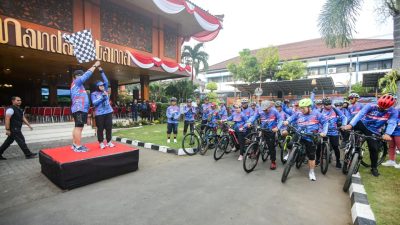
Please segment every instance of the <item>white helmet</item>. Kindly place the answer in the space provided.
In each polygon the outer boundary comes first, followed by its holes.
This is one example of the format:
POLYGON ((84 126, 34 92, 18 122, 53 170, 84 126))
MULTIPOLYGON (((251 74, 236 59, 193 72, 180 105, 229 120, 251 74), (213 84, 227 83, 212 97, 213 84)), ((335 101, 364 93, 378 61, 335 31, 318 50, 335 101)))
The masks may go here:
POLYGON ((274 102, 267 100, 265 100, 261 102, 261 109, 264 110, 265 110, 273 106, 274 104, 274 102))

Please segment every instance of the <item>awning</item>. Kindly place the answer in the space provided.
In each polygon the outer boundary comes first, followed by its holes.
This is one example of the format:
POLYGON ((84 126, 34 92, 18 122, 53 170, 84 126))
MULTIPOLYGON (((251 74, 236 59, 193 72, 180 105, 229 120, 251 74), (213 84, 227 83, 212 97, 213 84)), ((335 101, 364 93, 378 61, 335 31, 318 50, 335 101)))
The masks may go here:
POLYGON ((163 17, 180 25, 181 27, 179 32, 187 41, 191 38, 201 42, 205 42, 210 41, 216 38, 219 32, 222 28, 222 16, 216 16, 211 14, 207 11, 203 9, 191 2, 187 0, 151 0, 153 1, 145 0, 127 0, 133 3, 139 5, 145 9, 163 16, 163 17))
POLYGON ((377 72, 373 73, 364 73, 363 76, 362 86, 365 87, 378 87, 378 80, 383 77, 386 73, 387 72, 377 72))
MULTIPOLYGON (((289 93, 295 94, 298 93, 302 93, 313 90, 314 87, 316 87, 320 90, 332 90, 335 88, 334 83, 332 77, 324 77, 322 78, 315 78, 316 82, 316 86, 311 84, 313 79, 305 79, 293 80, 275 81, 265 82, 261 84, 261 87, 263 91, 263 95, 268 95, 271 93, 276 93, 280 91, 286 94, 289 93)), ((243 92, 249 92, 254 94, 255 89, 260 87, 260 84, 261 83, 254 83, 252 84, 231 84, 231 86, 236 87, 243 92)))

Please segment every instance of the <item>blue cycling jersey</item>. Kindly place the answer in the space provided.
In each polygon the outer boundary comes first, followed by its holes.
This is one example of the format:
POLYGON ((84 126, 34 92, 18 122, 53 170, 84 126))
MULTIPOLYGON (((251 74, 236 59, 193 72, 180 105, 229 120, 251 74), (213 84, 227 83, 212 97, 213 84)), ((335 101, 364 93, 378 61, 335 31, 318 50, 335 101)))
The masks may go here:
POLYGON ((397 125, 398 111, 392 107, 387 110, 380 111, 378 106, 375 104, 368 104, 363 107, 353 118, 350 123, 353 127, 360 121, 364 124, 367 129, 372 132, 379 135, 383 126, 387 123, 385 134, 391 135, 396 127, 397 125))
POLYGON ((89 109, 89 98, 84 86, 84 82, 91 77, 92 73, 92 71, 88 70, 88 71, 83 74, 83 75, 78 77, 72 81, 70 90, 71 94, 71 112, 74 113, 80 111, 85 112, 87 113, 89 109))
POLYGON ((226 119, 228 114, 225 106, 224 105, 220 107, 219 112, 219 117, 223 120, 225 120, 226 119))
POLYGON ((232 128, 237 132, 246 132, 247 130, 246 121, 247 123, 248 117, 242 112, 238 113, 235 111, 226 119, 229 121, 234 121, 234 124, 232 128))
MULTIPOLYGON (((302 130, 307 133, 317 133, 321 124, 322 128, 322 133, 327 134, 328 130, 329 123, 327 122, 322 114, 315 111, 310 111, 312 112, 308 114, 304 114, 300 112, 299 113, 295 113, 286 120, 290 123, 294 123, 295 125, 294 126, 301 130, 302 130)), ((302 139, 303 139, 310 142, 313 141, 308 137, 302 137, 302 139)))
POLYGON ((260 111, 249 119, 248 122, 248 123, 252 123, 256 120, 260 118, 261 122, 261 123, 260 127, 266 129, 271 129, 276 128, 280 129, 282 125, 282 121, 283 123, 281 116, 278 111, 274 108, 272 108, 267 111, 269 112, 261 111, 260 111))
POLYGON ((101 71, 101 75, 103 80, 104 86, 104 92, 96 91, 91 94, 92 105, 93 104, 95 108, 95 114, 96 116, 111 113, 113 112, 113 110, 110 104, 108 93, 108 80, 104 72, 105 71, 101 71))
POLYGON ((327 110, 324 108, 321 113, 325 118, 326 122, 327 120, 329 124, 328 128, 328 132, 327 135, 332 136, 339 136, 338 125, 339 120, 343 126, 344 125, 347 124, 347 117, 338 109, 335 110, 333 107, 329 110, 327 110))
POLYGON ((348 119, 350 120, 360 111, 361 111, 364 106, 364 105, 358 102, 354 103, 356 104, 350 104, 348 108, 350 114, 350 118, 348 119))
POLYGON ((182 114, 184 114, 185 118, 185 121, 193 122, 194 121, 194 117, 196 113, 196 108, 194 106, 190 106, 190 107, 186 105, 186 106, 183 107, 182 114))
POLYGON ((208 118, 208 114, 211 109, 211 103, 205 103, 201 105, 202 109, 202 120, 207 120, 208 118))
POLYGON ((392 136, 400 136, 400 115, 399 111, 400 109, 398 108, 394 110, 397 110, 398 114, 397 120, 397 124, 395 129, 392 134, 392 136))
POLYGON ((167 123, 177 123, 175 124, 179 123, 180 110, 178 106, 172 106, 172 105, 168 107, 166 111, 167 121, 167 123))

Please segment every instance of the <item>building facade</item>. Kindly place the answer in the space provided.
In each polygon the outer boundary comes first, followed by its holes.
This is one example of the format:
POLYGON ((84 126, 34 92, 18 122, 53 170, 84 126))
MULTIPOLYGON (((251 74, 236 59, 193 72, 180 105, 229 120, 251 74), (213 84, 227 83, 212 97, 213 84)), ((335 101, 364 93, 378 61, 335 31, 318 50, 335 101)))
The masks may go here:
MULTIPOLYGON (((215 38, 222 26, 222 21, 188 1, 180 1, 160 0, 156 1, 140 0, 5 0, 0 2, 0 105, 9 105, 11 95, 17 95, 22 97, 26 105, 59 105, 59 95, 64 95, 69 89, 71 81, 71 75, 75 69, 88 69, 93 63, 79 64, 73 55, 73 47, 62 38, 62 34, 68 34, 87 29, 91 30, 94 40, 97 60, 100 60, 111 84, 111 98, 115 103, 119 85, 141 83, 141 99, 149 99, 149 82, 157 80, 185 77, 191 76, 191 66, 180 64, 181 45, 191 38, 202 41, 209 41, 215 38), (48 98, 42 98, 47 93, 48 98)), ((99 74, 94 74, 88 82, 87 89, 99 78, 99 74)))
MULTIPOLYGON (((335 87, 335 92, 345 92, 355 83, 361 82, 364 74, 375 73, 383 73, 388 72, 392 68, 393 50, 394 45, 393 40, 379 39, 355 39, 349 47, 332 49, 327 47, 322 39, 314 39, 277 46, 281 63, 284 61, 297 60, 304 62, 307 66, 307 70, 303 78, 311 78, 332 77, 335 87)), ((239 57, 235 57, 211 66, 207 72, 202 74, 207 82, 214 82, 218 83, 218 92, 228 96, 233 96, 234 88, 234 84, 244 84, 240 81, 234 81, 233 77, 226 68, 229 63, 239 63, 239 57)), ((265 89, 263 95, 270 96, 268 95, 276 96, 278 93, 271 93, 265 89)), ((251 54, 256 55, 257 50, 253 50, 251 54)), ((305 93, 291 93, 300 95, 305 93)))

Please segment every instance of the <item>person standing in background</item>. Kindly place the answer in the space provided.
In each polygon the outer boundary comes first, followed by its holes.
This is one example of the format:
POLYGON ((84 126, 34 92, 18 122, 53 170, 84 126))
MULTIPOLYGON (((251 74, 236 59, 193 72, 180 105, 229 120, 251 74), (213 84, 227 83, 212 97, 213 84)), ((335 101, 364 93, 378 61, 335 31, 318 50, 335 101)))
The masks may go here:
POLYGON ((22 102, 21 98, 17 96, 14 96, 11 98, 12 104, 6 111, 5 124, 7 138, 1 146, 0 149, 0 160, 6 160, 6 158, 2 156, 4 152, 15 140, 21 149, 24 153, 26 159, 35 158, 37 155, 37 153, 32 153, 27 146, 25 142, 25 139, 21 131, 22 126, 24 122, 32 131, 33 129, 25 117, 23 111, 19 108, 22 102))
POLYGON ((139 105, 136 98, 135 100, 134 98, 134 100, 131 106, 132 120, 134 121, 138 121, 138 117, 139 105))
POLYGON ((153 99, 150 105, 151 112, 149 113, 151 113, 150 117, 150 121, 152 122, 156 119, 157 105, 155 101, 153 99))

